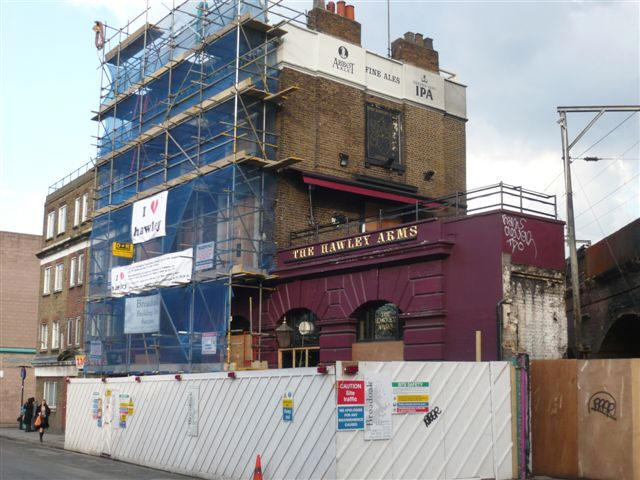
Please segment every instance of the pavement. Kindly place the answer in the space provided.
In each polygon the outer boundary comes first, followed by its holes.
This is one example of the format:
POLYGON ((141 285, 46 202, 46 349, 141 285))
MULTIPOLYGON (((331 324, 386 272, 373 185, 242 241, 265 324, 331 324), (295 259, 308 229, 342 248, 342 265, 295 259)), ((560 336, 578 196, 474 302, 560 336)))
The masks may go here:
MULTIPOLYGON (((39 436, 37 432, 30 432, 28 433, 16 427, 0 427, 0 438, 10 439, 24 442, 40 444, 39 440, 39 436)), ((51 448, 64 449, 64 434, 49 433, 47 430, 43 437, 43 445, 51 448)))
POLYGON ((38 432, 27 433, 16 428, 0 427, 0 479, 57 480, 121 480, 138 479, 143 480, 182 480, 195 478, 136 465, 111 459, 64 450, 64 435, 45 433, 42 445, 39 441, 38 432))

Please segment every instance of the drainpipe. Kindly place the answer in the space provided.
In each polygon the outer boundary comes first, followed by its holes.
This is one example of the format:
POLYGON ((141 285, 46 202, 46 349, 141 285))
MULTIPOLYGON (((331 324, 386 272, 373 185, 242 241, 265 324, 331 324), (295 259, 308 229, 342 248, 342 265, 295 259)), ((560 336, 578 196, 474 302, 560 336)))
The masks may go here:
POLYGON ((508 299, 503 298, 497 302, 496 308, 497 326, 497 357, 498 361, 502 361, 502 342, 503 322, 502 305, 511 303, 512 302, 508 299))

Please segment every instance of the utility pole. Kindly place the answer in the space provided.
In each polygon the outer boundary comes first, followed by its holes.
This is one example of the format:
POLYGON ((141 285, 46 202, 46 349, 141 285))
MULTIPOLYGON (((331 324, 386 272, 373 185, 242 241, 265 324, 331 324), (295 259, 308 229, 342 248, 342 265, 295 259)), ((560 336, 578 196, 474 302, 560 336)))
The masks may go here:
POLYGON ((567 230, 569 246, 571 275, 572 297, 572 311, 574 334, 575 352, 577 357, 582 349, 581 340, 581 324, 582 320, 581 311, 579 275, 576 241, 575 223, 573 205, 573 200, 570 165, 571 165, 570 150, 605 112, 635 112, 640 111, 640 105, 621 105, 617 106, 582 106, 556 107, 560 117, 557 123, 560 125, 564 166, 567 216, 567 230), (589 123, 576 137, 570 144, 568 138, 567 113, 596 113, 595 117, 589 123))

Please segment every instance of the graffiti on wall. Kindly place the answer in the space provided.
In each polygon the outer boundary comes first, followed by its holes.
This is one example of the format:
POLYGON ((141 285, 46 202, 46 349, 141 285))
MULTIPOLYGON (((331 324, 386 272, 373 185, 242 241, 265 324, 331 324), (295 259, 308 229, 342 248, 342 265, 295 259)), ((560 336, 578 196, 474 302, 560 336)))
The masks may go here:
POLYGON ((516 250, 521 252, 531 247, 534 251, 534 256, 537 257, 537 247, 531 231, 526 229, 526 219, 503 214, 502 216, 504 236, 505 236, 507 245, 512 249, 512 253, 516 251, 516 250))
POLYGON ((438 417, 442 412, 437 405, 434 409, 425 414, 423 418, 426 427, 429 427, 438 417))
POLYGON ((589 398, 588 405, 588 412, 597 412, 612 420, 616 420, 616 400, 610 393, 603 391, 598 391, 589 398))

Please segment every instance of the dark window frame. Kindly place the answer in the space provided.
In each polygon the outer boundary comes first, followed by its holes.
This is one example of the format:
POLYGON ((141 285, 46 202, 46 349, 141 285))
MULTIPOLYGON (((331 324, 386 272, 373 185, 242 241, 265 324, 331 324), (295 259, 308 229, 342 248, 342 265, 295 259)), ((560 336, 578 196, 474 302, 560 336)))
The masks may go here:
POLYGON ((391 302, 380 301, 371 303, 362 307, 356 316, 357 320, 356 342, 361 343, 396 341, 401 341, 403 338, 403 332, 404 328, 400 308, 391 302), (376 338, 376 322, 375 315, 377 310, 388 305, 392 305, 397 310, 397 314, 395 328, 395 336, 391 338, 376 338))
POLYGON ((373 165, 401 172, 405 171, 403 159, 403 124, 404 120, 402 111, 370 102, 365 102, 365 168, 373 165), (390 163, 389 159, 370 151, 370 145, 369 141, 372 133, 370 130, 370 119, 369 115, 370 109, 379 113, 383 113, 397 117, 398 128, 397 137, 397 157, 394 161, 390 163))

